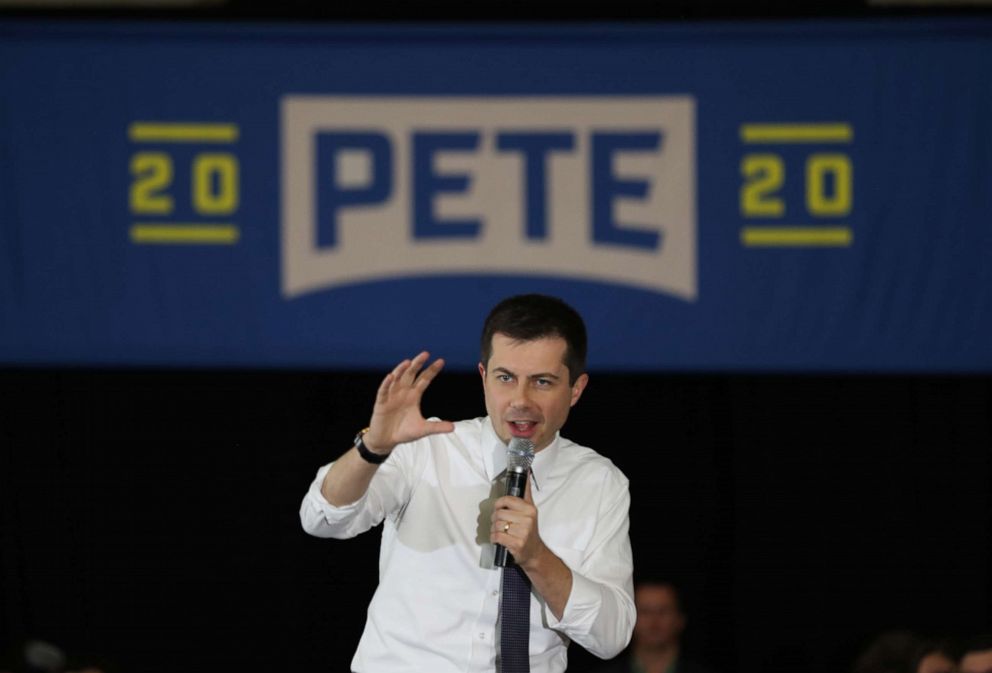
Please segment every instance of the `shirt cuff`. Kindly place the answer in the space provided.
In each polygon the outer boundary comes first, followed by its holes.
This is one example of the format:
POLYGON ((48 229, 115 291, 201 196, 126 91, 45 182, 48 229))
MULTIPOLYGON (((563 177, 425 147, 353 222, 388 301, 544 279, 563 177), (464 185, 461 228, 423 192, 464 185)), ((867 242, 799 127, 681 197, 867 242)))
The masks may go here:
POLYGON ((602 607, 602 601, 601 588, 594 582, 572 570, 572 584, 571 591, 561 618, 559 621, 547 605, 543 605, 544 615, 549 628, 561 631, 574 640, 590 633, 602 607))
POLYGON ((347 505, 339 506, 332 505, 323 495, 321 489, 325 476, 333 464, 331 463, 320 468, 308 491, 308 498, 313 508, 321 513, 324 519, 331 524, 338 523, 351 518, 358 510, 362 509, 369 494, 367 489, 357 501, 347 505))

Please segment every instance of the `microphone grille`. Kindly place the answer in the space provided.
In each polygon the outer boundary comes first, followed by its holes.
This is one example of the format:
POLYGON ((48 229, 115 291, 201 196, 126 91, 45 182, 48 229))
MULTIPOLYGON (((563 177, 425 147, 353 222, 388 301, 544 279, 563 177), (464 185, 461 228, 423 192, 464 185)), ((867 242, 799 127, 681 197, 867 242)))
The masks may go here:
POLYGON ((534 443, 524 438, 515 437, 510 440, 507 450, 507 467, 508 471, 525 472, 529 470, 534 458, 534 443))

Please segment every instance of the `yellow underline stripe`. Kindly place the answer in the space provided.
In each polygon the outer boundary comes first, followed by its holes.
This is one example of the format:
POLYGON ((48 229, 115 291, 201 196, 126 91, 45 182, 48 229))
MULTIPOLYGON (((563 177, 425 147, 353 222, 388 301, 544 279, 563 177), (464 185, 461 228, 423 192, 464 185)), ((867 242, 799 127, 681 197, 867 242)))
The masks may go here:
POLYGON ((240 232, 236 225, 224 224, 211 224, 213 225, 175 223, 165 224, 137 223, 130 228, 130 239, 135 244, 234 244, 239 240, 240 232))
POLYGON ((830 227, 800 226, 791 227, 746 227, 741 230, 741 241, 744 246, 751 247, 846 247, 851 245, 853 241, 853 234, 851 228, 842 226, 830 227))
POLYGON ((740 138, 745 143, 848 143, 853 141, 853 128, 847 123, 785 123, 779 124, 761 123, 741 124, 740 131, 740 138))
POLYGON ((237 141, 239 136, 239 126, 235 124, 221 123, 183 123, 161 122, 134 122, 128 126, 128 138, 134 142, 203 142, 228 143, 237 141))

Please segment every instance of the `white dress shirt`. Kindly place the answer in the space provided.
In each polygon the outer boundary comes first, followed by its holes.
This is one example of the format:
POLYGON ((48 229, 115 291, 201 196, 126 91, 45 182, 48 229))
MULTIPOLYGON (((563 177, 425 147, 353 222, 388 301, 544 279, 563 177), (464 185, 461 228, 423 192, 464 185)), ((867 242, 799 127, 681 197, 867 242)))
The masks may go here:
MULTIPOLYGON (((436 435, 398 446, 378 469, 364 497, 349 506, 335 507, 319 491, 330 464, 320 468, 300 507, 303 529, 317 537, 351 538, 385 520, 380 551, 379 584, 370 605, 365 629, 351 666, 357 673, 394 673, 410 671, 491 673, 496 670, 499 635, 497 630, 501 569, 493 566, 493 546, 489 541, 493 501, 504 494, 505 447, 486 418, 456 422, 454 432, 436 435)), ((612 658, 628 644, 635 619, 632 580, 632 557, 628 533, 629 481, 612 462, 593 451, 558 436, 549 446, 535 454, 532 489, 541 541, 572 570, 572 589, 560 621, 537 594, 532 592, 530 623, 531 673, 561 672, 566 668, 568 643, 573 640, 600 658, 612 658)))

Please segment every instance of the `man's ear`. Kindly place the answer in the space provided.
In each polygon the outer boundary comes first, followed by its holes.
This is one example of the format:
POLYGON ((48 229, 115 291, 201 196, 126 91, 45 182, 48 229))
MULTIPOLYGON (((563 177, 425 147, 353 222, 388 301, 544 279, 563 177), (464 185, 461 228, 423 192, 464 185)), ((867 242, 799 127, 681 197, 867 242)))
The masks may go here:
POLYGON ((485 380, 486 372, 485 367, 480 361, 478 364, 478 370, 484 384, 485 380))
POLYGON ((571 387, 571 396, 570 407, 575 405, 579 400, 585 388, 588 383, 589 377, 587 373, 584 373, 579 376, 571 387))

